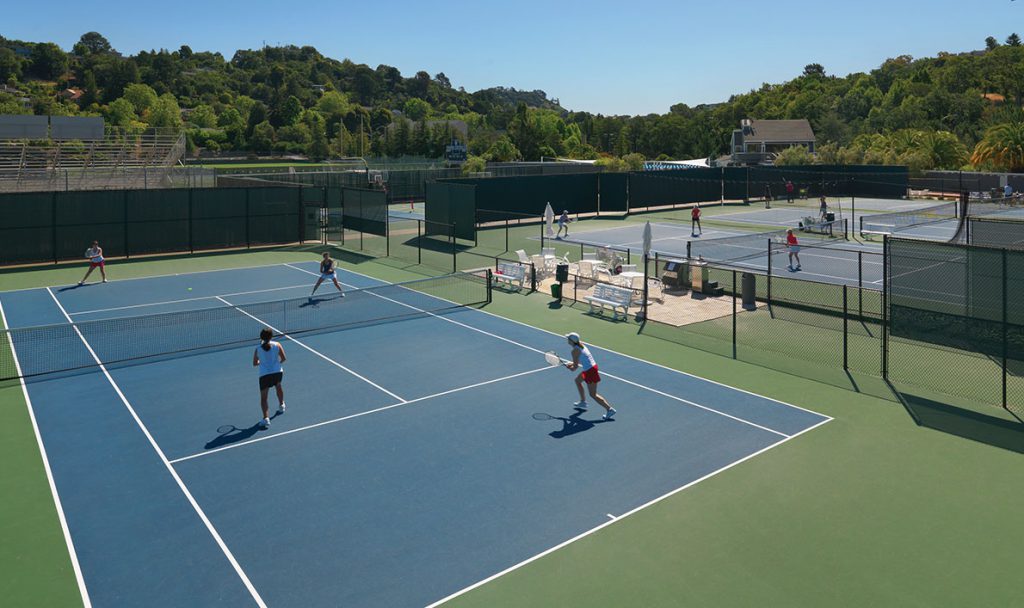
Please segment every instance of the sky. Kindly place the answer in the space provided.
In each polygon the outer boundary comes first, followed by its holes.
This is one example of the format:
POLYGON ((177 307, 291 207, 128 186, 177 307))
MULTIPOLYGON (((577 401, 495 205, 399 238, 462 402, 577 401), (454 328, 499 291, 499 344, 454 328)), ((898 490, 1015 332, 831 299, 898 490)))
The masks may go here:
POLYGON ((101 0, 48 0, 44 16, 33 2, 10 2, 0 14, 0 34, 6 38, 55 43, 68 51, 84 32, 99 31, 123 54, 163 48, 175 50, 185 43, 195 51, 220 51, 228 60, 236 50, 275 45, 315 46, 324 56, 377 66, 392 65, 408 77, 423 69, 432 75, 443 71, 453 85, 471 91, 497 86, 544 91, 567 109, 608 115, 664 113, 675 103, 693 105, 726 101, 730 95, 793 79, 809 63, 821 63, 830 75, 869 71, 888 58, 903 55, 923 57, 983 48, 987 35, 1003 41, 1013 30, 1024 36, 1024 0, 868 0, 845 2, 794 0, 713 2, 688 0, 632 2, 593 0, 586 2, 490 2, 454 0, 446 2, 330 2, 293 4, 278 1, 181 1, 155 4, 101 0))

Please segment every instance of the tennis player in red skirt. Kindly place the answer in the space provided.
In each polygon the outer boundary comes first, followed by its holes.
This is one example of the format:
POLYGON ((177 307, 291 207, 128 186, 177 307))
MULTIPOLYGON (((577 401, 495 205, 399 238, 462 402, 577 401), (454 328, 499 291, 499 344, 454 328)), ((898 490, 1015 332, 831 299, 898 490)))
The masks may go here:
POLYGON ((583 386, 586 383, 590 396, 607 411, 602 418, 609 421, 617 412, 604 397, 597 393, 597 385, 601 380, 596 361, 587 347, 582 343, 578 334, 574 332, 564 336, 572 347, 572 361, 565 366, 572 371, 582 370, 574 380, 580 396, 580 401, 573 405, 578 410, 587 410, 588 406, 583 386))

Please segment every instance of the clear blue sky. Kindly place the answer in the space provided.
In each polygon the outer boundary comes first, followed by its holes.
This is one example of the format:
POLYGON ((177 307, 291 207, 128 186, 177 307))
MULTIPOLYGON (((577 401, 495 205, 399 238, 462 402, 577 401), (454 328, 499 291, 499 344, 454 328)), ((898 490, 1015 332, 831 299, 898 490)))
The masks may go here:
POLYGON ((82 33, 93 30, 103 33, 121 53, 188 45, 194 50, 219 51, 229 59, 235 50, 280 44, 311 45, 327 56, 375 66, 382 63, 397 67, 407 77, 422 69, 433 75, 443 71, 454 85, 470 91, 499 85, 528 90, 542 89, 569 109, 608 114, 665 113, 673 103, 695 104, 723 101, 731 94, 793 78, 810 62, 822 63, 829 74, 843 75, 876 67, 887 58, 903 54, 917 57, 982 48, 986 35, 1002 40, 1015 29, 1024 37, 1024 0, 886 0, 831 2, 824 0, 627 2, 598 0, 587 2, 517 1, 379 2, 183 1, 153 5, 138 2, 52 0, 45 2, 8 2, 0 19, 0 36, 33 41, 53 41, 68 51, 82 33))

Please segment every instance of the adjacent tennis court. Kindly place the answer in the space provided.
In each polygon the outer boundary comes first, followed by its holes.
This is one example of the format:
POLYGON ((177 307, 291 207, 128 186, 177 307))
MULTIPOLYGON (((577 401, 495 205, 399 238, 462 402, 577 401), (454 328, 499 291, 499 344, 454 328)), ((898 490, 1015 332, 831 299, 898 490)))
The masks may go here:
POLYGON ((0 293, 0 305, 21 376, 59 501, 81 587, 94 604, 180 605, 429 605, 443 600, 567 542, 581 538, 665 497, 829 421, 826 416, 595 347, 602 375, 601 391, 619 410, 615 421, 602 421, 598 406, 579 412, 570 372, 544 363, 547 349, 568 355, 565 338, 487 313, 488 285, 479 274, 460 274, 395 285, 343 270, 344 299, 324 284, 314 299, 306 299, 318 265, 299 263, 0 293), (261 431, 252 353, 259 329, 267 324, 284 333, 287 413, 274 417, 269 430, 261 431))

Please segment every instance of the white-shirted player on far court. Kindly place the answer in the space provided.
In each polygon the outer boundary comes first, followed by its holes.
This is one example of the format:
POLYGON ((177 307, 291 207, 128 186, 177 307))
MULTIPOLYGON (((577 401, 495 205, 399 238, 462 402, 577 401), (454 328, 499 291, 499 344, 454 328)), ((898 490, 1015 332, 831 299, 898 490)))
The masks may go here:
POLYGON ((281 343, 272 340, 273 332, 270 328, 263 328, 260 333, 261 344, 255 348, 253 359, 253 366, 259 368, 259 384, 263 417, 259 424, 264 429, 269 428, 270 422, 268 403, 268 392, 271 387, 275 387, 279 405, 278 414, 283 414, 286 408, 284 400, 284 392, 281 384, 283 377, 283 362, 287 360, 281 343))
POLYGON ((565 335, 566 339, 572 347, 572 361, 566 364, 567 368, 573 371, 582 370, 574 380, 580 396, 580 401, 573 405, 576 409, 586 410, 588 406, 583 386, 585 382, 590 395, 599 405, 605 408, 604 420, 609 420, 616 414, 616 410, 612 407, 604 397, 597 393, 597 384, 600 380, 597 363, 589 349, 582 343, 578 334, 574 332, 565 335))

